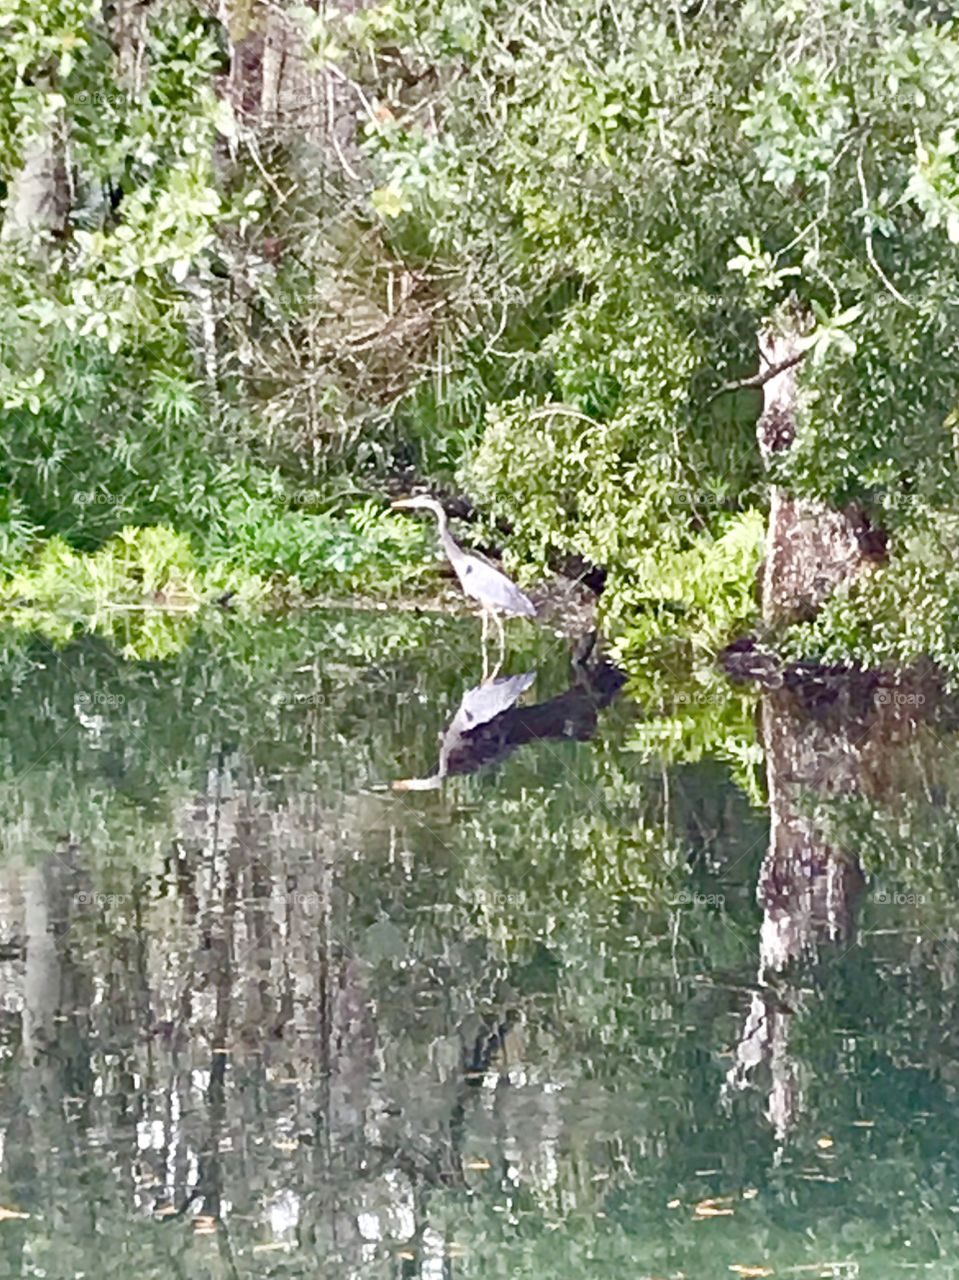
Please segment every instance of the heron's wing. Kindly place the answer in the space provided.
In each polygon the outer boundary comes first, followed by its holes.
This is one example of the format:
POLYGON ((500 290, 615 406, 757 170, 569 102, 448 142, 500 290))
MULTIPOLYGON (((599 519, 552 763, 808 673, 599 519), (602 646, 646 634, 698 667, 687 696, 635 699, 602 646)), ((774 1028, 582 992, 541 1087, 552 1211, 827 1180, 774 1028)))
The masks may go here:
POLYGON ((527 616, 535 616, 535 607, 526 595, 502 572, 475 555, 469 553, 456 568, 465 592, 486 607, 527 616))
POLYGON ((485 723, 514 705, 523 692, 528 689, 535 679, 535 670, 523 674, 497 678, 470 689, 463 694, 460 704, 444 736, 444 745, 447 738, 458 737, 480 724, 485 723))

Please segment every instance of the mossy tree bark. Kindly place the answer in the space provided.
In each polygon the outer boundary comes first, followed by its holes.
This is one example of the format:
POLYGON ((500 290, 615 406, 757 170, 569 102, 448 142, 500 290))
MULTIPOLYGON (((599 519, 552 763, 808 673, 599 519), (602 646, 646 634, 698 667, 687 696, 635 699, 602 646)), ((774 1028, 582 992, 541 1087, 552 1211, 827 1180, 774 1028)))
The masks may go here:
MULTIPOLYGON (((819 501, 792 495, 776 484, 772 487, 761 591, 763 618, 772 625, 812 617, 824 600, 839 584, 859 574, 868 565, 884 559, 884 540, 855 504, 839 510, 819 501)), ((768 468, 775 455, 789 451, 796 438, 800 389, 797 376, 802 356, 802 322, 795 316, 776 329, 771 328, 761 335, 759 344, 763 371, 778 370, 763 384, 764 406, 757 427, 759 449, 768 468)))
MULTIPOLYGON (((359 154, 356 121, 361 98, 346 76, 331 69, 318 68, 312 63, 299 25, 284 10, 253 0, 232 0, 221 8, 221 19, 228 32, 230 59, 227 93, 241 121, 260 130, 295 130, 296 135, 328 147, 349 179, 358 178, 359 154)), ((366 0, 349 0, 339 9, 354 13, 366 6, 366 0)))
POLYGON ((884 684, 876 673, 793 672, 786 686, 767 689, 762 695, 760 729, 765 758, 770 815, 769 841, 759 875, 757 895, 762 914, 757 982, 727 1076, 727 1090, 734 1092, 754 1085, 760 1065, 767 1067, 768 1115, 781 1149, 805 1106, 805 1082, 810 1078, 791 1039, 796 1016, 809 1006, 809 967, 831 956, 836 960, 856 944, 856 910, 867 883, 857 847, 841 845, 829 823, 818 817, 810 804, 811 797, 826 804, 855 796, 888 803, 896 796, 914 794, 929 784, 918 743, 927 732, 928 713, 941 704, 935 674, 922 667, 894 684, 884 684))
POLYGON ((0 239, 7 241, 29 237, 43 231, 62 232, 65 227, 70 205, 68 177, 61 143, 52 127, 25 141, 21 164, 10 180, 9 191, 0 239))

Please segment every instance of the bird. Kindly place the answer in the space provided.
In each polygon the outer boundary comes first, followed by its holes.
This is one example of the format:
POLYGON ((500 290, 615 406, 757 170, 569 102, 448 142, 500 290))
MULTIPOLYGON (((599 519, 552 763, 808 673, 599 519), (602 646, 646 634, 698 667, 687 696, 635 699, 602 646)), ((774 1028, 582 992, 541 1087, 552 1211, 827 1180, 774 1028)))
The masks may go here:
POLYGON ((536 673, 532 671, 509 677, 492 677, 464 693, 457 711, 440 740, 439 761, 436 772, 426 777, 396 780, 391 784, 394 791, 421 791, 438 789, 450 773, 452 764, 456 766, 456 772, 471 772, 487 761, 489 755, 505 753, 506 743, 497 751, 487 752, 477 751, 474 758, 457 759, 476 730, 494 720, 512 707, 533 682, 536 673))
POLYGON ((433 498, 423 495, 396 500, 391 504, 393 509, 421 509, 430 511, 437 519, 440 542, 466 595, 480 604, 482 612, 484 657, 490 617, 494 618, 499 631, 501 664, 505 651, 505 635, 502 623, 502 615, 534 618, 537 611, 532 601, 504 574, 477 556, 464 552, 450 534, 448 516, 441 504, 433 498))

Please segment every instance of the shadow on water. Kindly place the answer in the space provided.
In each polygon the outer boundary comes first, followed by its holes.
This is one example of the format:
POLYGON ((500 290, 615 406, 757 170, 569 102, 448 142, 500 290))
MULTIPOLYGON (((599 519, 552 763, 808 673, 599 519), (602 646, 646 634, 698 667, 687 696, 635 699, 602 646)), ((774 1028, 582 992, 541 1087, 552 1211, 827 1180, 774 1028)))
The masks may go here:
MULTIPOLYGON (((934 684, 797 668, 756 684, 756 724, 765 762, 768 812, 739 790, 731 764, 746 748, 674 765, 638 747, 644 713, 617 694, 622 678, 597 655, 576 661, 548 635, 531 635, 498 685, 476 684, 473 628, 453 621, 326 615, 255 628, 213 620, 161 661, 122 661, 103 643, 85 638, 56 651, 38 639, 11 638, 0 659, 0 743, 0 1277, 447 1277, 850 1276, 959 1275, 959 980, 956 716, 934 684), (436 757, 436 725, 446 723, 428 805, 375 784, 436 757)), ((661 740, 693 730, 679 718, 663 722, 661 740)))

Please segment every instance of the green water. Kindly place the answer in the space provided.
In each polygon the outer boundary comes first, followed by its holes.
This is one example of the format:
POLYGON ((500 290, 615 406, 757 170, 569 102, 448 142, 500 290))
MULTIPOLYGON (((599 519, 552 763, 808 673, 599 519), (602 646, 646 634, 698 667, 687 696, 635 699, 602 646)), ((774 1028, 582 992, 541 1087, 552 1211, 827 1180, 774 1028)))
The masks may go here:
POLYGON ((484 765, 427 791, 393 791, 390 784, 435 770, 439 737, 480 675, 476 623, 430 618, 322 614, 252 627, 216 618, 176 637, 162 661, 118 657, 118 645, 87 637, 55 650, 45 639, 7 636, 0 658, 0 1139, 1 1218, 0 1277, 544 1278, 959 1275, 959 1053, 955 753, 949 717, 857 705, 749 704, 766 753, 697 731, 697 712, 725 695, 695 687, 678 699, 685 716, 655 723, 650 706, 597 694, 599 666, 571 666, 568 643, 516 623, 507 673, 536 672, 506 735, 485 737, 484 765), (770 777, 773 814, 747 796, 737 762, 751 753, 770 777), (550 735, 512 741, 524 716, 550 735))

